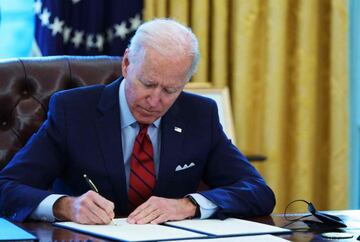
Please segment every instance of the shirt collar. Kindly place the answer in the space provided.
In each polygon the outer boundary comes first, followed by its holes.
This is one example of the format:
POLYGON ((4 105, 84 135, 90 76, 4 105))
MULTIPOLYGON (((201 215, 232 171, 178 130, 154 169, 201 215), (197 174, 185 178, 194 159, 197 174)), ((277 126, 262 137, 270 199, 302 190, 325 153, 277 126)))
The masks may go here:
MULTIPOLYGON (((122 129, 128 126, 132 125, 137 122, 130 110, 126 99, 125 92, 125 85, 126 79, 124 78, 121 82, 120 84, 119 91, 120 114, 121 126, 122 129)), ((159 128, 161 120, 161 117, 154 121, 152 125, 153 125, 157 128, 159 128)))

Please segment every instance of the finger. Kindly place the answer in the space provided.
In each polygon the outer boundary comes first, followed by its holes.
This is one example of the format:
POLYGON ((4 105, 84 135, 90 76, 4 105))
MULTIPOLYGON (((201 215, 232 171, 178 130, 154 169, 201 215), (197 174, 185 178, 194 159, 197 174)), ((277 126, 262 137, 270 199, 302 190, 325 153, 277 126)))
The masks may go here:
POLYGON ((145 224, 149 223, 154 220, 161 215, 161 211, 158 209, 157 209, 150 212, 146 214, 148 215, 145 215, 145 216, 141 218, 136 221, 136 224, 145 224))
MULTIPOLYGON (((88 204, 89 211, 90 211, 92 215, 94 215, 97 223, 106 224, 110 223, 110 222, 112 218, 107 214, 105 210, 97 205, 97 204, 92 201, 88 204)), ((93 217, 91 218, 94 219, 93 217)))
POLYGON ((96 206, 97 206, 106 212, 108 217, 111 219, 113 219, 115 215, 114 212, 114 203, 108 200, 97 193, 93 192, 89 194, 90 197, 96 206))
POLYGON ((91 216, 91 219, 97 224, 106 224, 110 222, 111 220, 104 211, 95 206, 91 206, 89 210, 90 212, 89 216, 91 216))
POLYGON ((128 222, 131 223, 133 223, 134 218, 138 216, 139 216, 140 213, 146 209, 151 205, 149 202, 146 202, 142 204, 136 208, 133 212, 129 214, 128 218, 128 222))
POLYGON ((144 218, 145 217, 157 210, 157 207, 152 204, 149 204, 148 206, 141 210, 139 214, 136 216, 135 217, 135 218, 140 217, 144 218))
POLYGON ((129 223, 136 223, 140 220, 144 219, 146 217, 154 211, 156 210, 156 207, 152 206, 152 204, 149 204, 145 206, 139 206, 136 210, 138 211, 135 211, 131 214, 129 215, 128 220, 129 223))
POLYGON ((76 222, 78 222, 82 224, 97 224, 99 220, 97 218, 88 208, 84 206, 79 203, 79 207, 80 206, 76 211, 75 217, 76 222))
POLYGON ((151 207, 151 203, 148 201, 145 202, 137 207, 129 216, 130 217, 134 217, 136 216, 144 210, 148 208, 150 205, 151 207))
POLYGON ((100 224, 100 222, 101 220, 94 214, 90 211, 87 211, 89 212, 83 215, 86 224, 100 224))
POLYGON ((97 193, 93 193, 95 194, 92 194, 93 198, 93 200, 97 206, 98 206, 104 210, 110 216, 108 217, 113 217, 114 213, 114 203, 108 200, 97 193))
POLYGON ((160 214, 160 215, 149 223, 154 224, 160 224, 168 221, 169 220, 167 215, 165 214, 160 214))
POLYGON ((112 220, 111 219, 103 208, 100 207, 95 203, 94 198, 99 194, 86 194, 82 199, 80 203, 81 206, 85 209, 84 213, 92 220, 92 222, 99 224, 106 224, 110 222, 112 220))

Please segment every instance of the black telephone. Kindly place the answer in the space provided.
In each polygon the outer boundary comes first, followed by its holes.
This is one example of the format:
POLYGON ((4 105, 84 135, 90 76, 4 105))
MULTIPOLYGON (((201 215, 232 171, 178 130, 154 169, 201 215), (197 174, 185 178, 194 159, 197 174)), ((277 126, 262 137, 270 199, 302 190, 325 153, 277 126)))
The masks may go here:
POLYGON ((311 202, 308 202, 308 209, 311 214, 322 222, 326 225, 327 225, 338 228, 343 228, 348 226, 339 218, 339 217, 321 212, 317 211, 314 206, 311 202))

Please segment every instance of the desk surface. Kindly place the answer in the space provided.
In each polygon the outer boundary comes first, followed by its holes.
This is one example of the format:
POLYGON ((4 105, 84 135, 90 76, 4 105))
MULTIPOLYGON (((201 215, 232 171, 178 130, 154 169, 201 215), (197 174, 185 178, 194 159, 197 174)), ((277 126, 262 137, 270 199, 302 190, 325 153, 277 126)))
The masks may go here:
MULTIPOLYGON (((80 233, 68 230, 53 226, 51 224, 43 222, 27 222, 16 224, 18 225, 34 235, 39 238, 40 241, 72 241, 76 242, 85 241, 109 241, 103 239, 80 233)), ((351 240, 335 240, 338 241, 356 241, 356 239, 360 234, 360 210, 348 210, 344 211, 334 211, 330 213, 337 215, 343 219, 348 226, 345 230, 350 233, 354 234, 354 238, 351 240)), ((333 240, 326 240, 321 237, 321 232, 330 232, 331 230, 323 231, 317 230, 319 231, 302 231, 294 232, 290 234, 284 234, 279 236, 283 238, 292 241, 335 241, 333 240)), ((281 214, 274 214, 274 215, 255 218, 249 219, 249 220, 277 226, 281 227, 289 223, 281 214)), ((305 227, 305 224, 301 223, 294 226, 301 227, 305 227)), ((291 215, 292 219, 299 215, 291 215)))

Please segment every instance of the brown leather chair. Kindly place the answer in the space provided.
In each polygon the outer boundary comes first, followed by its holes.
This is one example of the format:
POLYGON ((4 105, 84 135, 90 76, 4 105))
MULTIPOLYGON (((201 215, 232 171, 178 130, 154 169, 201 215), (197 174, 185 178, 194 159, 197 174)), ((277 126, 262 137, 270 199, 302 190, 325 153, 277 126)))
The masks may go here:
POLYGON ((13 156, 20 148, 24 146, 28 139, 40 126, 42 122, 46 119, 48 108, 48 103, 51 95, 56 91, 94 84, 107 84, 121 76, 121 57, 103 56, 90 57, 74 56, 53 56, 51 57, 36 57, 0 60, 0 170, 10 161, 13 156))
MULTIPOLYGON (((110 83, 121 76, 121 57, 107 56, 53 56, 49 57, 34 57, 14 59, 6 59, 0 60, 0 170, 7 164, 18 150, 23 147, 29 138, 40 126, 47 116, 48 104, 51 95, 56 91, 77 87, 96 84, 106 84, 110 83)), ((247 156, 250 161, 258 161, 265 160, 266 157, 259 155, 247 156)))

